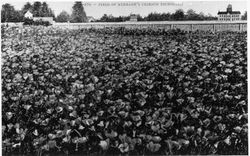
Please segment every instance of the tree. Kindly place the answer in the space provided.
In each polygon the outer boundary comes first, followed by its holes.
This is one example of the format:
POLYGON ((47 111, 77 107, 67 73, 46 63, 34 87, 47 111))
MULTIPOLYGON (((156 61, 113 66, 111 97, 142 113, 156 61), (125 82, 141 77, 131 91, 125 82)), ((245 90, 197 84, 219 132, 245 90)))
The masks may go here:
POLYGON ((70 20, 70 16, 66 11, 62 11, 56 18, 56 21, 59 22, 68 22, 70 20))
POLYGON ((41 2, 36 1, 35 3, 34 1, 33 8, 33 16, 36 17, 41 17, 42 13, 42 6, 41 2))
POLYGON ((186 20, 197 20, 199 18, 195 11, 191 9, 189 9, 186 14, 186 20))
POLYGON ((82 2, 75 2, 74 6, 72 7, 73 9, 71 18, 71 22, 76 23, 87 22, 87 17, 83 7, 82 2))
POLYGON ((161 17, 163 21, 167 21, 170 20, 171 15, 168 11, 168 13, 165 13, 161 14, 161 17))
POLYGON ((161 16, 161 14, 159 13, 153 12, 155 13, 151 13, 145 18, 149 21, 162 21, 161 16))
POLYGON ((173 15, 172 13, 172 19, 175 20, 184 20, 184 11, 181 9, 179 9, 177 10, 176 11, 173 15))
POLYGON ((243 20, 247 20, 247 11, 245 11, 245 12, 241 19, 243 20))
POLYGON ((43 2, 41 8, 41 17, 48 17, 50 13, 49 10, 48 4, 45 2, 43 2))
POLYGON ((21 11, 23 15, 29 10, 32 11, 32 6, 28 1, 23 7, 21 11))
MULTIPOLYGON (((140 15, 138 15, 137 20, 140 21, 144 21, 144 18, 140 15)), ((122 18, 122 20, 123 20, 123 19, 122 18)))
POLYGON ((105 22, 109 21, 108 20, 108 18, 107 14, 105 14, 101 17, 100 21, 105 22))
POLYGON ((20 22, 20 14, 19 12, 15 10, 14 6, 11 5, 7 3, 3 5, 2 4, 1 17, 1 22, 20 22))
POLYGON ((205 16, 203 12, 200 12, 199 15, 199 20, 204 20, 205 18, 205 16))

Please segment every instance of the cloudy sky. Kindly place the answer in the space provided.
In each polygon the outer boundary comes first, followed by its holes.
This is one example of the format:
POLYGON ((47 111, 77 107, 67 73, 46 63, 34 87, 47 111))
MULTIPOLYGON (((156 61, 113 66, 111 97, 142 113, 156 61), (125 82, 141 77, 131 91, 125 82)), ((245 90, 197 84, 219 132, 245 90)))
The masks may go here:
MULTIPOLYGON (((104 14, 108 14, 108 15, 112 14, 114 16, 126 16, 132 13, 137 14, 144 16, 148 15, 151 12, 156 12, 160 13, 167 12, 173 13, 178 9, 182 9, 185 11, 192 9, 198 13, 202 12, 207 15, 208 14, 212 14, 210 15, 216 16, 218 11, 225 11, 228 4, 232 4, 233 10, 239 11, 243 14, 247 9, 247 1, 233 0, 209 1, 168 1, 156 1, 158 0, 144 1, 141 0, 137 1, 128 1, 124 0, 116 1, 111 1, 105 0, 101 2, 99 1, 88 1, 84 0, 86 1, 82 1, 87 16, 92 16, 95 18, 100 18, 104 14)), ((71 14, 74 1, 62 0, 47 0, 48 5, 54 11, 55 15, 57 15, 64 10, 71 14)), ((36 0, 23 1, 23 0, 18 1, 16 0, 3 0, 2 3, 9 3, 15 7, 15 9, 20 10, 26 2, 32 3, 36 0)))

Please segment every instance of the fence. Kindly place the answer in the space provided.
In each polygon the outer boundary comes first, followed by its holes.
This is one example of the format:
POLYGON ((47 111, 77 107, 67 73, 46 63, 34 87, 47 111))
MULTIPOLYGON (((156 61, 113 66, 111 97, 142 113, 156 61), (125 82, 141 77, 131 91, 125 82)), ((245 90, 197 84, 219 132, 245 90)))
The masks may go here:
POLYGON ((231 21, 227 22, 215 21, 157 21, 153 22, 127 22, 107 23, 54 23, 53 26, 54 27, 66 28, 71 29, 92 28, 92 27, 96 28, 115 27, 136 28, 149 28, 166 29, 164 30, 173 29, 179 29, 189 31, 202 30, 209 31, 207 30, 214 31, 247 31, 247 21, 231 21))

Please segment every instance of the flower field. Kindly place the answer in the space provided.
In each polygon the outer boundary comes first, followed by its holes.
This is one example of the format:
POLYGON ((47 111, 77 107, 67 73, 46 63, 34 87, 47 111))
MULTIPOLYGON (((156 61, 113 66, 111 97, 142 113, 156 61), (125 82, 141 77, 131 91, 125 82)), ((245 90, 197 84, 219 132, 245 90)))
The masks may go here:
POLYGON ((247 32, 187 32, 175 30, 167 31, 147 29, 104 29, 72 30, 36 27, 16 28, 8 28, 2 27, 2 130, 3 152, 8 153, 46 155, 66 154, 105 155, 148 155, 211 154, 248 154, 247 72, 247 32))

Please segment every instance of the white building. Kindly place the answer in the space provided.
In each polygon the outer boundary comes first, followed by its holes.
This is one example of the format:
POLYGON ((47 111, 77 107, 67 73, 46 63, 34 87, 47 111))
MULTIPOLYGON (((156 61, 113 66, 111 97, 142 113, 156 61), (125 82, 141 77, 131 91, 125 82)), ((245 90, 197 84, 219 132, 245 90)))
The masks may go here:
POLYGON ((138 16, 134 14, 131 14, 130 17, 130 22, 137 22, 138 20, 138 18, 137 20, 138 16))
POLYGON ((33 17, 33 15, 29 10, 25 13, 24 17, 26 18, 33 19, 33 21, 47 21, 51 23, 52 25, 54 23, 53 18, 54 17, 33 17))
POLYGON ((33 17, 33 15, 29 10, 25 13, 24 17, 27 18, 32 19, 33 17))
POLYGON ((221 21, 237 21, 241 20, 241 15, 240 11, 232 11, 232 6, 230 3, 227 8, 227 11, 219 11, 218 14, 218 20, 221 21))
POLYGON ((87 16, 88 22, 94 22, 96 20, 91 16, 87 16))

